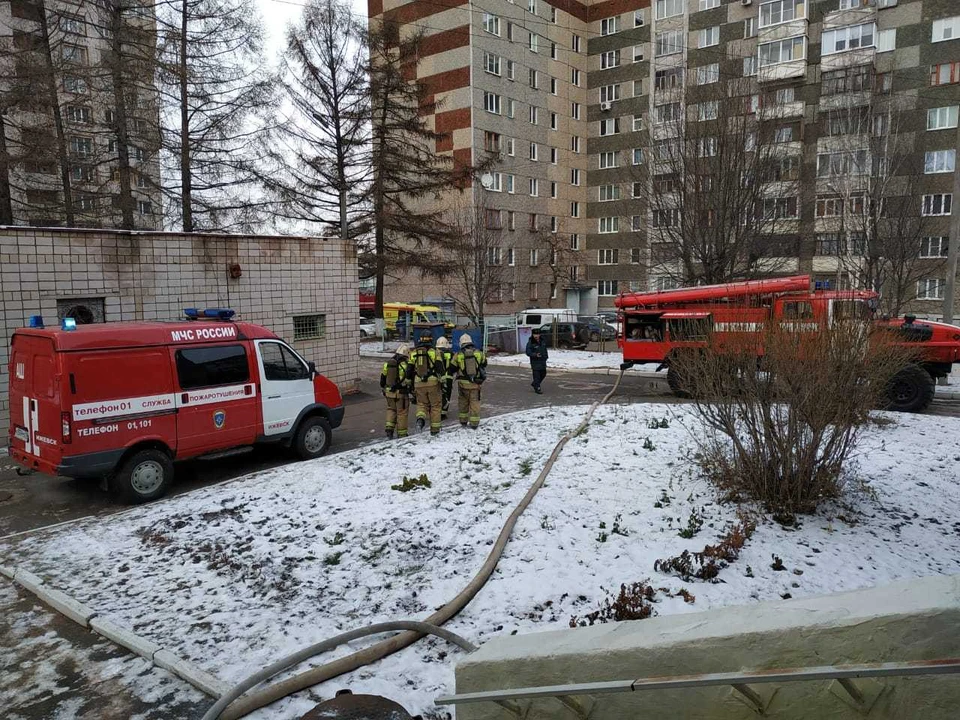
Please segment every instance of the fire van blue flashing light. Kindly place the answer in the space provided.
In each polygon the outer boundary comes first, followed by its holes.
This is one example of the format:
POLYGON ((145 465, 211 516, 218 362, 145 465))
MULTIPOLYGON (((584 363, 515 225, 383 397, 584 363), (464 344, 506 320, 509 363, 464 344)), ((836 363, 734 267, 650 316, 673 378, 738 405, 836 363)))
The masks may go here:
POLYGON ((75 331, 77 327, 76 319, 68 317, 63 319, 61 325, 61 329, 65 331, 75 331))
POLYGON ((224 320, 224 321, 229 320, 235 315, 235 311, 231 309, 221 308, 208 308, 203 311, 204 317, 208 318, 224 320))
POLYGON ((185 317, 191 320, 196 320, 199 316, 199 310, 196 308, 185 308, 183 311, 185 317))
POLYGON ((45 327, 44 324, 43 319, 41 315, 33 315, 29 317, 28 327, 33 328, 41 329, 45 327))

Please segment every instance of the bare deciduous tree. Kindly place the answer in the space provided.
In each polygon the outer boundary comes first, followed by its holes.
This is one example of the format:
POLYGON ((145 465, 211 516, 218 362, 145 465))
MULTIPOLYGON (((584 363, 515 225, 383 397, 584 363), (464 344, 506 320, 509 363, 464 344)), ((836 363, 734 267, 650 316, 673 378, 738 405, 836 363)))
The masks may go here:
POLYGON ((457 311, 466 316, 478 327, 483 326, 486 304, 492 300, 500 299, 505 278, 504 267, 506 260, 503 255, 502 218, 503 211, 487 207, 481 192, 477 202, 469 203, 469 196, 462 196, 448 216, 451 238, 448 249, 452 270, 450 274, 457 289, 457 311))

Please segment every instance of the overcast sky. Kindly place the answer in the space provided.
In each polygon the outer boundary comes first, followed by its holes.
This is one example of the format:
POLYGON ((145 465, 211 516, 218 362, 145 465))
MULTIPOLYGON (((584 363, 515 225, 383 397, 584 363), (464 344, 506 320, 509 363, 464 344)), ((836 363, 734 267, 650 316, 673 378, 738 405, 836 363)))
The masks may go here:
MULTIPOLYGON (((267 36, 266 44, 268 60, 273 64, 276 53, 281 49, 284 39, 284 35, 287 25, 298 17, 306 0, 256 0, 263 18, 267 36)), ((367 0, 354 0, 353 4, 359 15, 366 16, 367 0)))

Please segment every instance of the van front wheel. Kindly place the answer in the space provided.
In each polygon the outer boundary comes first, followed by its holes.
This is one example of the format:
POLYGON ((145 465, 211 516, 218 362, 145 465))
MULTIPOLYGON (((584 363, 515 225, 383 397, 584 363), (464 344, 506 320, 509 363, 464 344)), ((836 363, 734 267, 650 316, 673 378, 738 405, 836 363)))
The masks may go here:
POLYGON ((154 500, 165 494, 173 478, 173 462, 168 454, 158 449, 145 449, 134 453, 126 460, 114 478, 113 487, 130 503, 139 504, 154 500))
POLYGON ((331 443, 332 431, 326 419, 318 416, 306 418, 299 426, 293 445, 296 452, 300 458, 306 460, 320 457, 326 453, 331 443))

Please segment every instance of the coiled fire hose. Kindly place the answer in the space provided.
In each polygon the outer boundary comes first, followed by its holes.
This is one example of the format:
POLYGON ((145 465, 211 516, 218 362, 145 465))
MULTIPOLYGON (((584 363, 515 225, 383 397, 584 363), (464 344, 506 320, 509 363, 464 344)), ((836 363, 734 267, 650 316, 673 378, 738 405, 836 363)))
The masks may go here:
POLYGON ((478 572, 460 593, 422 622, 404 621, 381 623, 347 632, 289 655, 249 677, 229 690, 204 714, 202 720, 236 720, 292 694, 355 670, 384 658, 412 644, 428 633, 435 634, 468 649, 469 642, 439 627, 460 612, 477 594, 493 573, 517 522, 542 486, 567 442, 583 432, 598 407, 606 403, 618 389, 624 373, 622 368, 611 390, 600 400, 592 404, 576 428, 566 433, 557 443, 540 473, 505 522, 488 556, 478 572), (404 629, 401 633, 361 650, 266 687, 246 697, 240 698, 243 693, 288 668, 350 640, 393 629, 404 629))

